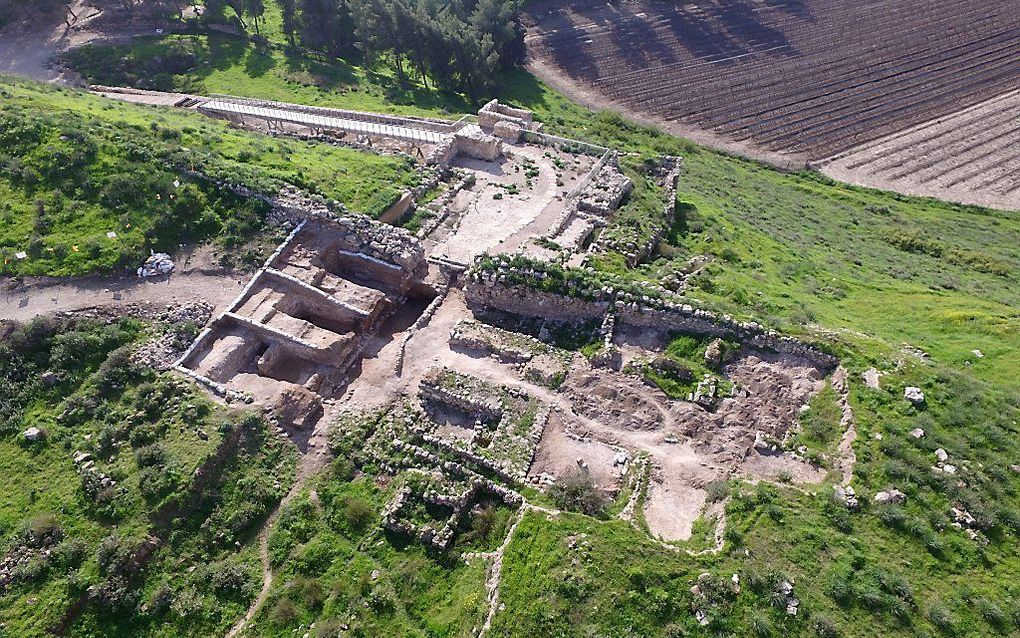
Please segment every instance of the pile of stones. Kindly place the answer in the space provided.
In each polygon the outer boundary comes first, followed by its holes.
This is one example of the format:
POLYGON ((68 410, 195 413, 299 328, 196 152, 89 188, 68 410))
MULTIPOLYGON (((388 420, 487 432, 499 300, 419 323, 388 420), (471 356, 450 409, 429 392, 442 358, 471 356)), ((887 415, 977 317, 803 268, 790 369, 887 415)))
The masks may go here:
POLYGON ((860 506, 860 502, 853 487, 848 485, 847 486, 843 486, 836 484, 838 485, 833 485, 834 497, 836 500, 844 504, 849 510, 856 511, 860 506))
POLYGON ((205 301, 195 301, 179 306, 172 306, 151 315, 153 319, 164 324, 156 334, 133 352, 131 359, 133 364, 159 371, 170 369, 191 344, 191 340, 185 337, 179 330, 179 326, 191 324, 199 328, 207 324, 212 315, 213 306, 205 301))
POLYGON ((698 384, 693 392, 688 394, 688 401, 691 401, 707 409, 715 407, 718 396, 718 381, 713 375, 706 374, 698 384))
POLYGON ((578 211, 595 215, 603 218, 607 217, 616 210, 622 200, 633 188, 633 182, 619 168, 618 161, 615 155, 612 160, 606 162, 591 181, 578 196, 577 205, 578 211))

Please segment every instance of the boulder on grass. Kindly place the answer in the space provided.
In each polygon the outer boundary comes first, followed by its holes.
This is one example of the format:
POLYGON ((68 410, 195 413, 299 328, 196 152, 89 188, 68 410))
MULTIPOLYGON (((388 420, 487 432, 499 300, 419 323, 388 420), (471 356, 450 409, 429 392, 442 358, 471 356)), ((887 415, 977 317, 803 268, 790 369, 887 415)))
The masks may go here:
POLYGON ((904 397, 911 403, 916 406, 924 404, 925 400, 924 394, 919 387, 907 386, 904 391, 904 397))

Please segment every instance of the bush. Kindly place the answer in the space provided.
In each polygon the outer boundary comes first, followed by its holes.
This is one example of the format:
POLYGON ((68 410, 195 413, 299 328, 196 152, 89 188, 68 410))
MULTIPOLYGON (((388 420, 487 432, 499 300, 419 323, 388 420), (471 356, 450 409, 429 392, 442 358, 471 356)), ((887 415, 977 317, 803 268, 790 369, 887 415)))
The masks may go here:
POLYGON ((707 494, 706 500, 710 503, 713 503, 721 501, 729 495, 729 489, 728 482, 723 480, 709 482, 705 487, 707 494))
POLYGON ((580 469, 576 469, 559 478, 550 490, 550 494, 557 506, 565 510, 583 513, 590 516, 598 517, 604 515, 609 501, 594 482, 589 473, 580 469))
POLYGON ((344 514, 345 519, 352 529, 358 532, 364 531, 367 527, 375 518, 375 511, 371 504, 361 498, 350 496, 345 496, 343 500, 344 514))
POLYGON ((209 580, 213 588, 217 593, 230 595, 243 594, 248 595, 252 594, 253 584, 252 574, 242 565, 231 561, 221 561, 208 566, 209 580))
POLYGON ((298 616, 298 611, 294 602, 288 598, 284 597, 278 599, 270 613, 271 620, 278 625, 288 625, 294 622, 298 616))
POLYGON ((756 611, 752 613, 750 621, 750 627, 754 636, 761 638, 767 638, 772 635, 773 631, 771 623, 766 614, 760 611, 756 611))
POLYGON ((130 542, 115 534, 106 537, 101 541, 97 551, 97 562, 101 573, 110 576, 125 576, 130 572, 134 551, 130 542))
POLYGON ((927 618, 938 630, 947 635, 951 635, 955 634, 955 620, 949 612, 943 607, 935 605, 929 608, 927 612, 927 618))
POLYGON ((336 619, 321 620, 316 622, 315 633, 316 638, 341 638, 344 634, 344 624, 340 621, 336 619))
POLYGON ((1007 623, 1007 615, 996 603, 984 597, 980 597, 975 600, 975 606, 980 614, 989 624, 998 629, 1003 629, 1007 623))
POLYGON ((812 623, 812 628, 817 636, 820 638, 836 638, 839 634, 837 626, 834 621, 824 616, 815 616, 812 623))
POLYGON ((24 537, 24 542, 28 545, 34 547, 41 547, 55 544, 61 540, 63 536, 63 532, 58 523, 56 517, 50 514, 43 514, 35 517, 29 522, 25 530, 24 537))
POLYGON ((57 569, 64 570, 73 569, 80 566, 84 558, 87 547, 85 542, 79 539, 68 539, 61 543, 53 550, 52 557, 54 565, 57 569))

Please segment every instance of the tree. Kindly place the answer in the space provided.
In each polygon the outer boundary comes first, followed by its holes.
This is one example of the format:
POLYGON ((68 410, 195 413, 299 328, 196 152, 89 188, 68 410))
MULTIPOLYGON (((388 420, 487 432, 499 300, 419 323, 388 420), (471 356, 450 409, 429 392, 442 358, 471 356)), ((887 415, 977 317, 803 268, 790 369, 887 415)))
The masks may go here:
POLYGON ((265 14, 266 8, 264 0, 245 0, 245 12, 251 19, 255 29, 256 34, 260 35, 259 21, 263 16, 265 14))
POLYGON ((478 35, 487 34, 492 37, 493 44, 499 56, 501 67, 508 67, 523 62, 523 30, 517 18, 516 8, 504 0, 479 0, 470 17, 470 23, 478 35))
POLYGON ((311 49, 322 52, 331 57, 337 57, 352 50, 354 27, 352 19, 352 11, 343 0, 298 0, 300 9, 299 29, 302 44, 311 49))
POLYGON ((282 25, 283 31, 292 47, 296 46, 296 35, 299 27, 298 20, 296 0, 279 0, 282 16, 282 25))

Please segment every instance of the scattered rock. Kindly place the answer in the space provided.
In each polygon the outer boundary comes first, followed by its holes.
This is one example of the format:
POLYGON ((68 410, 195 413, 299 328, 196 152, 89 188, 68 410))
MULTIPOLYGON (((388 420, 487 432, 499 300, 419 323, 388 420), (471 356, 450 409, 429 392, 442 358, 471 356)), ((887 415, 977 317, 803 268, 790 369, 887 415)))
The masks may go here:
POLYGON ((57 374, 51 371, 47 371, 42 374, 40 378, 41 382, 47 387, 51 387, 57 384, 59 380, 57 374))
POLYGON ((37 442, 45 439, 45 432, 41 429, 37 427, 33 426, 26 429, 23 433, 25 440, 31 442, 37 442))
POLYGON ((906 500, 906 495, 900 491, 895 489, 891 489, 887 491, 881 491, 876 494, 874 498, 875 502, 881 504, 891 503, 894 504, 903 504, 906 500))
POLYGON ((700 609, 695 611, 695 617, 698 622, 700 626, 706 626, 710 623, 706 613, 700 609))
POLYGON ((904 391, 904 397, 911 403, 916 406, 924 404, 925 400, 924 394, 919 387, 907 386, 904 391))
POLYGON ((985 356, 983 352, 979 349, 975 349, 971 351, 977 358, 982 358, 985 356))
POLYGON ((948 460, 949 457, 947 452, 942 448, 938 448, 934 453, 939 462, 944 463, 948 460))
POLYGON ((723 346, 721 339, 716 338, 708 346, 704 354, 704 361, 707 366, 714 368, 716 368, 722 364, 723 346))
POLYGON ((859 506, 859 501, 856 496, 854 488, 851 486, 847 486, 833 485, 834 497, 839 501, 845 504, 846 507, 851 510, 856 510, 859 506))
POLYGON ((921 428, 915 428, 909 433, 912 438, 919 439, 925 437, 925 431, 921 428))
POLYGON ((880 389, 880 373, 876 368, 872 367, 862 373, 862 377, 867 387, 875 389, 880 389))

